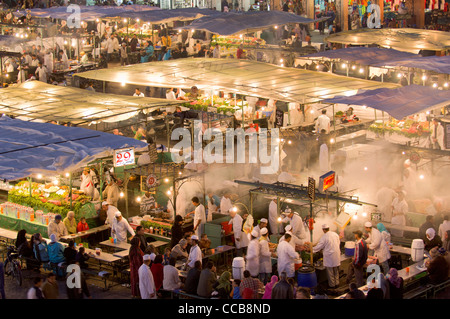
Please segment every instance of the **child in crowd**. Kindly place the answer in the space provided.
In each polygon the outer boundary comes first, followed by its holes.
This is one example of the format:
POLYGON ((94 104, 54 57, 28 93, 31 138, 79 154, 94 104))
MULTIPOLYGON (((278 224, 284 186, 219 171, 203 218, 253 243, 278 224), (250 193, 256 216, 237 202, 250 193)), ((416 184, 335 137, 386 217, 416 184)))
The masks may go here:
POLYGON ((232 292, 232 299, 242 299, 241 295, 240 294, 240 286, 241 280, 239 279, 234 279, 233 283, 232 284, 233 289, 232 292))

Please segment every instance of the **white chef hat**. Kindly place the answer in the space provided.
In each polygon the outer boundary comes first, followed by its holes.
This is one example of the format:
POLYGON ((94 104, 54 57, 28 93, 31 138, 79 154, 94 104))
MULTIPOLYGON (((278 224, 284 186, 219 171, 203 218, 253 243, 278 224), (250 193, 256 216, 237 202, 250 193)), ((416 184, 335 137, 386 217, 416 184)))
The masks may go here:
POLYGON ((118 211, 115 213, 115 217, 119 217, 123 215, 120 213, 122 212, 118 211))
POLYGON ((373 227, 371 222, 369 221, 367 221, 364 225, 364 226, 369 228, 373 227))
POLYGON ((198 240, 198 236, 196 235, 192 235, 191 238, 191 240, 198 240))
POLYGON ((268 223, 268 220, 266 218, 262 218, 260 221, 260 222, 267 223, 268 223))
POLYGON ((252 229, 251 235, 254 237, 258 237, 259 234, 258 233, 255 229, 253 231, 252 229))
POLYGON ((264 235, 268 233, 268 229, 265 227, 263 228, 262 228, 260 232, 262 236, 263 235, 264 235))
POLYGON ((151 256, 149 254, 145 254, 143 257, 143 259, 144 261, 151 260, 151 256))
POLYGON ((329 229, 329 225, 327 224, 323 224, 322 227, 322 229, 329 229))
POLYGON ((106 201, 103 201, 102 204, 102 206, 108 205, 110 204, 106 201))

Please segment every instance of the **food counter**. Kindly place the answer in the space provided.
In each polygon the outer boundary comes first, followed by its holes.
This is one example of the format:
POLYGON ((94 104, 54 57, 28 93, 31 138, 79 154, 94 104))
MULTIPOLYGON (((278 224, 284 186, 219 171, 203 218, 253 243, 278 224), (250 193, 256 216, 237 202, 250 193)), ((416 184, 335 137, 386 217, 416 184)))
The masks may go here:
POLYGON ((413 144, 420 147, 426 147, 429 142, 430 131, 429 122, 425 121, 417 121, 410 117, 403 121, 399 121, 394 119, 384 123, 381 119, 376 121, 370 125, 367 131, 367 138, 373 138, 382 137, 391 143, 402 144, 412 143, 413 144))
POLYGON ((9 217, 42 224, 46 227, 54 218, 58 214, 65 218, 69 211, 74 211, 77 223, 81 217, 85 217, 90 229, 97 226, 97 212, 100 208, 100 202, 93 202, 79 190, 75 189, 72 190, 72 208, 70 204, 69 191, 69 186, 58 186, 53 184, 31 183, 31 197, 30 194, 30 183, 27 181, 22 181, 8 191, 8 203, 4 203, 3 214, 9 217))

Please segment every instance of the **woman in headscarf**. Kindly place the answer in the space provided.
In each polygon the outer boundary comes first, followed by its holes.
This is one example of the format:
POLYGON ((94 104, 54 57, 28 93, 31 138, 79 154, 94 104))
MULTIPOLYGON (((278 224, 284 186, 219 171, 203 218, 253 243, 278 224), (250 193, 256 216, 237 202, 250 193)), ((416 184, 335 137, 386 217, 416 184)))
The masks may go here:
POLYGON ((441 247, 443 243, 442 242, 441 238, 437 235, 436 236, 436 231, 432 228, 428 228, 426 231, 426 237, 424 241, 426 251, 430 251, 433 248, 437 246, 437 247, 441 247))
POLYGON ((272 293, 272 289, 274 285, 278 282, 278 277, 275 275, 274 274, 271 278, 271 281, 267 283, 265 287, 265 291, 263 296, 262 299, 271 299, 272 293))
POLYGON ((398 277, 398 273, 397 269, 393 268, 392 267, 389 271, 388 275, 389 291, 390 299, 403 299, 403 279, 402 277, 398 277))
POLYGON ((27 242, 26 235, 26 231, 27 230, 23 229, 18 232, 15 244, 15 246, 18 250, 20 246, 25 242, 27 242))
POLYGON ((390 243, 391 241, 391 237, 390 233, 389 233, 384 225, 385 224, 379 223, 377 224, 377 228, 380 232, 384 241, 387 241, 385 242, 390 243))
POLYGON ((138 271, 140 267, 143 263, 143 258, 144 254, 140 247, 140 240, 138 237, 134 237, 130 243, 131 245, 129 253, 130 273, 130 277, 131 291, 133 298, 139 297, 139 280, 138 271))
POLYGON ((224 272, 223 272, 219 279, 218 279, 216 287, 214 288, 218 293, 219 298, 222 299, 230 299, 230 295, 232 290, 232 286, 230 280, 231 276, 231 272, 226 271, 224 272))
POLYGON ((66 218, 64 218, 63 222, 69 234, 75 234, 77 231, 77 224, 75 218, 75 214, 73 211, 69 211, 67 214, 66 218))
POLYGON ((179 243, 181 239, 182 239, 184 234, 182 230, 183 218, 181 215, 176 215, 175 218, 171 231, 172 236, 170 246, 172 248, 179 243))
POLYGON ((163 271, 164 265, 162 264, 163 260, 163 256, 161 255, 156 255, 156 256, 151 266, 151 271, 154 279, 155 287, 156 291, 159 291, 162 286, 163 281, 164 277, 164 273, 163 271))
POLYGON ((450 230, 447 230, 444 234, 443 244, 442 247, 447 251, 450 253, 450 230))

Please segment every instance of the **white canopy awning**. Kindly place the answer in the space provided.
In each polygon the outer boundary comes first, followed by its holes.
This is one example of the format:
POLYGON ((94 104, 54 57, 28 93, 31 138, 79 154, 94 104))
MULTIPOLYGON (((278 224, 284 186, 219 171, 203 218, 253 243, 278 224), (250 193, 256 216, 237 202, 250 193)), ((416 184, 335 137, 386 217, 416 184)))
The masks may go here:
POLYGON ((74 124, 83 124, 97 121, 114 122, 127 119, 135 115, 142 109, 151 111, 162 107, 182 103, 183 101, 109 94, 100 93, 77 88, 52 85, 37 81, 29 81, 17 86, 13 86, 6 88, 0 90, 0 113, 13 115, 20 119, 32 121, 54 121, 70 122, 74 124))
POLYGON ((362 89, 367 90, 379 88, 391 88, 398 87, 398 84, 377 82, 352 78, 326 73, 283 67, 265 63, 246 60, 201 58, 191 58, 136 64, 122 67, 94 70, 73 75, 89 79, 102 81, 159 87, 171 87, 190 88, 195 85, 200 89, 209 90, 217 90, 282 101, 300 103, 312 103, 339 95, 353 95, 362 89))

